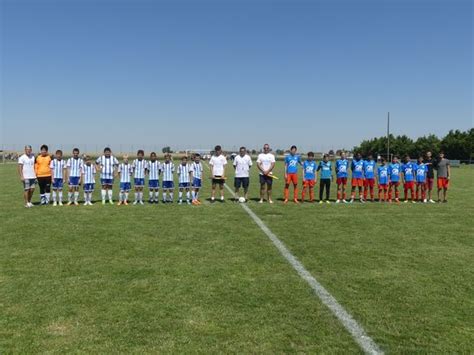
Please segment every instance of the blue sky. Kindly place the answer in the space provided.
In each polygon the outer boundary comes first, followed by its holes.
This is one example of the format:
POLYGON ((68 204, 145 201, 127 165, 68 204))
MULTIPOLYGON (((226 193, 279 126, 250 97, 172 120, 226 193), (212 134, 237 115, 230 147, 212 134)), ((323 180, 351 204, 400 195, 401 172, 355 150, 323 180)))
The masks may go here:
POLYGON ((415 137, 429 133, 444 135, 449 129, 473 127, 472 52, 473 8, 470 0, 362 0, 358 1, 260 0, 147 1, 75 0, 1 0, 2 115, 1 142, 3 146, 48 143, 52 146, 62 144, 124 144, 206 148, 218 143, 228 147, 243 145, 257 148, 267 141, 275 148, 297 144, 303 149, 327 150, 331 148, 352 147, 363 139, 384 134, 386 111, 391 111, 393 133, 415 137))

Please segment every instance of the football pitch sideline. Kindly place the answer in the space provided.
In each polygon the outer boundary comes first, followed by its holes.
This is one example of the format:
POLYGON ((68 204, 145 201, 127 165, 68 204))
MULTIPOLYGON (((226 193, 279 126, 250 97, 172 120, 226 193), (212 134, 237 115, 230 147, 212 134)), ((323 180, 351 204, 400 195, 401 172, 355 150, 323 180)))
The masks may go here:
MULTIPOLYGON (((15 164, 0 165, 0 353, 66 352, 125 353, 187 352, 213 353, 224 352, 254 352, 359 353, 363 351, 339 321, 285 259, 241 205, 230 201, 230 194, 226 190, 227 202, 211 204, 205 200, 202 206, 176 205, 115 206, 107 205, 24 208, 15 164)), ((284 205, 278 200, 283 194, 283 181, 276 181, 274 188, 275 205, 258 204, 258 179, 255 169, 252 174, 249 207, 304 266, 354 318, 385 353, 417 352, 422 353, 471 352, 474 347, 474 221, 474 168, 452 169, 452 181, 447 204, 392 205, 375 203, 345 205, 293 204, 284 205)), ((209 180, 205 179, 202 200, 210 195, 209 180)), ((283 176, 283 164, 278 162, 276 175, 283 176)))

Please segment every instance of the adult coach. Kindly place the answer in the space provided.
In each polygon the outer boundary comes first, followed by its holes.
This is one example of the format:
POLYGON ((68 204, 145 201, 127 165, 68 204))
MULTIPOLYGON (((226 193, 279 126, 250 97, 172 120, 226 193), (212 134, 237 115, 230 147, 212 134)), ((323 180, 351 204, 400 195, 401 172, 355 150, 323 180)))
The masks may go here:
POLYGON ((224 203, 224 185, 226 177, 225 176, 225 166, 227 163, 227 159, 222 153, 222 149, 220 145, 216 145, 214 149, 214 154, 211 158, 209 162, 211 169, 212 186, 211 197, 211 203, 215 202, 216 185, 218 185, 220 190, 220 201, 224 203))
POLYGON ((260 199, 259 203, 263 203, 265 194, 266 191, 268 201, 271 205, 273 203, 272 196, 272 191, 273 177, 272 172, 274 168, 275 164, 275 159, 274 155, 270 153, 270 147, 268 143, 263 146, 263 153, 258 154, 257 165, 261 175, 259 175, 261 188, 260 191, 260 199))
POLYGON ((26 208, 30 208, 34 206, 31 202, 32 197, 35 187, 36 183, 35 162, 35 158, 32 152, 32 147, 28 144, 25 148, 25 153, 19 157, 18 164, 18 172, 24 188, 24 193, 23 193, 25 205, 26 208))
POLYGON ((450 177, 451 173, 450 168, 450 161, 444 157, 444 152, 439 152, 439 159, 436 165, 437 175, 437 186, 438 202, 447 203, 447 191, 449 187, 450 177), (443 191, 443 198, 441 201, 440 195, 443 191))
POLYGON ((251 166, 252 166, 252 162, 251 158, 247 153, 246 147, 240 147, 239 151, 239 155, 234 158, 233 165, 235 169, 235 176, 234 183, 236 198, 238 199, 241 197, 240 192, 240 188, 243 187, 245 201, 249 200, 248 199, 249 175, 249 171, 251 166))
POLYGON ((35 171, 37 180, 40 190, 40 195, 41 205, 45 205, 49 204, 51 188, 52 178, 51 167, 51 163, 52 159, 48 152, 48 146, 43 144, 40 148, 40 154, 36 157, 35 164, 35 171))
POLYGON ((436 203, 435 202, 432 198, 432 191, 434 183, 434 172, 436 164, 435 160, 432 158, 432 154, 429 150, 426 154, 425 164, 427 167, 426 189, 428 193, 428 202, 432 203, 436 203))

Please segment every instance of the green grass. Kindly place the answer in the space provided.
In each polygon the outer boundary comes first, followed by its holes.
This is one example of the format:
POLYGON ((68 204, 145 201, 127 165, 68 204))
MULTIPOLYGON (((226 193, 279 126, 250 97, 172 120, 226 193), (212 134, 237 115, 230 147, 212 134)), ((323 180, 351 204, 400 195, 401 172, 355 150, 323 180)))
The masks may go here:
MULTIPOLYGON (((230 202, 192 206, 171 205, 66 207, 23 208, 20 185, 13 165, 0 166, 0 210, 1 226, 0 249, 0 353, 63 352, 126 353, 161 352, 257 352, 358 353, 360 349, 333 315, 320 302, 238 204, 230 202)), ((389 353, 414 352, 470 352, 474 347, 474 291, 473 244, 474 169, 454 169, 448 205, 396 205, 364 204, 344 205, 290 204, 260 205, 251 200, 249 206, 356 319, 383 350, 389 353)), ((253 176, 250 195, 258 196, 257 178, 253 176)), ((275 185, 275 197, 282 197, 282 180, 275 185)), ((282 176, 282 164, 278 163, 278 175, 282 176)), ((202 197, 210 193, 206 185, 202 197)))

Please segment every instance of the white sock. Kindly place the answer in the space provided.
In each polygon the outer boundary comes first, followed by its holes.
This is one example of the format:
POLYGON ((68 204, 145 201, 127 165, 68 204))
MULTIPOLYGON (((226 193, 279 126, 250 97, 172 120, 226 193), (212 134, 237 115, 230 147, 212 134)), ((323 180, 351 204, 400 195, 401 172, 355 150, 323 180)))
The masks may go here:
POLYGON ((196 198, 196 194, 194 190, 192 192, 192 199, 195 200, 196 198))
POLYGON ((58 191, 59 198, 59 202, 62 202, 63 197, 63 193, 61 189, 60 191, 58 191))
POLYGON ((128 201, 129 192, 125 192, 125 201, 128 201))
POLYGON ((196 191, 195 194, 195 198, 198 199, 199 199, 199 191, 196 191))
POLYGON ((189 202, 190 197, 190 193, 188 190, 186 193, 186 198, 189 202))
POLYGON ((141 190, 138 194, 139 198, 139 201, 142 202, 143 202, 143 193, 141 190))
POLYGON ((50 193, 46 193, 45 195, 46 201, 48 204, 50 201, 50 196, 51 194, 50 193))
POLYGON ((53 202, 56 202, 56 196, 57 194, 55 190, 53 190, 52 194, 52 198, 53 202))
POLYGON ((72 197, 73 193, 72 192, 68 192, 68 202, 72 202, 72 197))
POLYGON ((92 192, 87 192, 86 194, 86 198, 88 202, 92 202, 91 201, 92 192))
POLYGON ((111 201, 113 196, 113 191, 111 189, 107 190, 107 192, 109 201, 111 201))
POLYGON ((102 189, 101 192, 102 200, 105 200, 106 198, 106 193, 107 193, 105 189, 102 189))
POLYGON ((78 201, 79 193, 77 190, 75 193, 74 191, 74 201, 77 202, 78 201))
POLYGON ((170 201, 172 201, 174 196, 174 193, 172 192, 169 193, 170 197, 170 201))
POLYGON ((179 191, 178 194, 179 200, 182 200, 182 191, 179 191))

